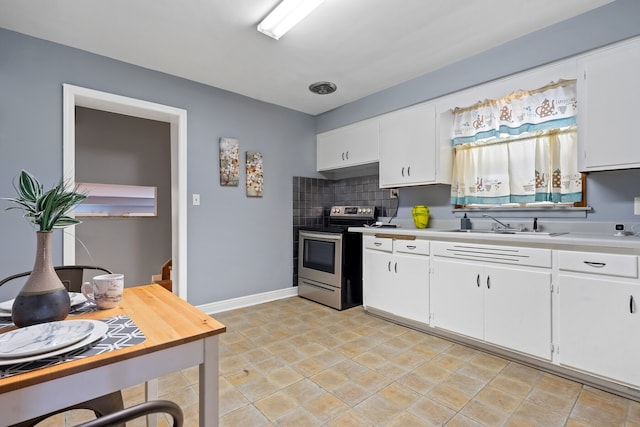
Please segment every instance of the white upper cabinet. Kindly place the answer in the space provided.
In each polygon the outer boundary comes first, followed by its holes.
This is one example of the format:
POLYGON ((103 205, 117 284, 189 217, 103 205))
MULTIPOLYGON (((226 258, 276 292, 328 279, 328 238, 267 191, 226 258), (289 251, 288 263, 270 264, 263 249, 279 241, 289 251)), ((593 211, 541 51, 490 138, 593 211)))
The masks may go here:
POLYGON ((394 187, 430 183, 434 183, 436 179, 436 162, 438 157, 436 151, 436 118, 435 105, 431 102, 414 107, 408 108, 384 115, 380 119, 381 133, 380 160, 380 187, 394 187))
POLYGON ((317 171, 329 171, 346 167, 364 165, 378 162, 379 158, 379 141, 380 135, 378 119, 367 120, 319 134, 317 136, 317 171))
POLYGON ((635 39, 581 57, 578 62, 578 127, 580 148, 579 167, 581 171, 611 170, 640 167, 640 145, 637 140, 636 124, 637 120, 637 113, 640 109, 640 80, 637 73, 640 68, 640 39, 635 39))

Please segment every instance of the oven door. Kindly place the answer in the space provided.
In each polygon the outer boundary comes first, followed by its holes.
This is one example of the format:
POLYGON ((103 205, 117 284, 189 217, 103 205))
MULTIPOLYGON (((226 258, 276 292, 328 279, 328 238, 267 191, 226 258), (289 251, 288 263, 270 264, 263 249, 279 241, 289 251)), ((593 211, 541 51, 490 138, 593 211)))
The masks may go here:
POLYGON ((299 233, 299 259, 298 274, 300 278, 304 278, 323 283, 340 288, 342 280, 342 247, 343 235, 340 233, 330 233, 314 232, 301 230, 299 233))

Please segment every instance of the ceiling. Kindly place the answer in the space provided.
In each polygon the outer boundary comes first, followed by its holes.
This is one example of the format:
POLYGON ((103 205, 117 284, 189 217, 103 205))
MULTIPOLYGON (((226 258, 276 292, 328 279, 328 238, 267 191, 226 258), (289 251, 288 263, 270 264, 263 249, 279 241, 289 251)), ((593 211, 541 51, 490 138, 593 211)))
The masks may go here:
POLYGON ((319 114, 419 76, 524 35, 606 4, 609 0, 327 0, 282 38, 276 41, 256 31, 256 25, 280 0, 0 0, 0 27, 41 38, 184 78, 313 115, 319 114), (327 80, 336 83, 339 89, 331 95, 314 95, 307 89, 311 83, 327 80))

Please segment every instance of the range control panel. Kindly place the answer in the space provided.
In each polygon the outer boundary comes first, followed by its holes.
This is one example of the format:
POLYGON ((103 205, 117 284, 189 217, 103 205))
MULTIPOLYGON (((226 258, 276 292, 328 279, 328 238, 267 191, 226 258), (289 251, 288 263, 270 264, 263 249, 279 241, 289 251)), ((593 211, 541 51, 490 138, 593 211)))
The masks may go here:
POLYGON ((337 218, 375 219, 375 206, 334 206, 330 208, 330 217, 337 218))

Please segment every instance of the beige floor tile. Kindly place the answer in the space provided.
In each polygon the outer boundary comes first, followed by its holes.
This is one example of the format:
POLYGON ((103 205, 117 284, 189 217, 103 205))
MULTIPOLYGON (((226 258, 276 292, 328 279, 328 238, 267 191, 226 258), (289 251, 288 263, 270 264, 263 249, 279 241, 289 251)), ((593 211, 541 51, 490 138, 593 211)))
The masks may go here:
POLYGON ((283 367, 270 371, 266 376, 267 380, 274 384, 274 385, 280 389, 284 388, 304 378, 298 372, 292 368, 288 367, 283 367))
POLYGON ((344 402, 329 393, 325 393, 310 400, 303 405, 307 411, 322 422, 326 422, 336 417, 343 412, 346 412, 349 408, 344 402))
POLYGON ((619 423, 623 423, 627 414, 628 404, 627 400, 616 396, 593 389, 586 388, 580 393, 572 413, 572 418, 588 421, 593 420, 612 422, 619 423))
POLYGON ((566 415, 571 411, 575 402, 575 397, 570 395, 564 396, 557 394, 553 394, 536 386, 527 397, 526 400, 534 403, 539 406, 544 407, 550 410, 566 415))
POLYGON ((482 427, 485 425, 463 415, 458 413, 445 425, 448 427, 482 427))
POLYGON ((475 397, 475 399, 486 405, 500 410, 504 412, 511 413, 517 409, 521 402, 521 399, 510 394, 509 393, 492 386, 485 386, 475 397))
POLYGON ((357 411, 352 409, 345 412, 330 421, 325 425, 328 427, 374 427, 375 424, 367 420, 357 413, 357 411))
POLYGON ((456 411, 458 411, 464 407, 470 400, 473 396, 457 389, 448 383, 442 383, 437 385, 427 393, 427 397, 428 397, 456 411))
POLYGON ((488 406, 477 400, 471 400, 460 412, 460 413, 486 426, 502 426, 507 420, 510 414, 494 407, 488 406))
POLYGON ((318 420, 311 414, 303 408, 298 407, 278 419, 275 423, 278 427, 314 427, 322 425, 319 420, 318 420))
POLYGON ((376 369, 389 362, 387 358, 381 356, 372 350, 367 352, 363 353, 354 357, 354 360, 360 364, 371 369, 376 369))
POLYGON ((436 384, 427 377, 412 371, 400 378, 397 382, 404 385, 422 395, 424 395, 430 391, 436 384))
POLYGON ((640 422, 640 402, 630 401, 629 404, 628 415, 628 419, 635 421, 640 422))
POLYGON ((509 427, 521 426, 544 427, 563 427, 567 419, 566 415, 552 411, 545 407, 536 405, 532 402, 524 400, 505 425, 509 427))
POLYGON ((349 381, 341 385, 334 390, 333 394, 348 405, 352 407, 357 405, 368 398, 373 394, 370 390, 363 387, 355 383, 349 381))
POLYGON ((359 415, 363 417, 369 422, 378 425, 386 425, 393 419, 398 416, 401 411, 395 403, 376 394, 372 396, 356 406, 359 415))
POLYGON ((520 399, 524 399, 531 391, 533 387, 529 384, 522 381, 506 374, 499 374, 490 382, 491 386, 503 391, 514 397, 520 399))
POLYGON ((283 416, 287 413, 298 407, 297 402, 282 391, 279 391, 265 398, 258 400, 254 404, 267 418, 273 421, 283 416))
POLYGON ((258 427, 271 425, 268 419, 253 405, 247 405, 245 406, 225 415, 220 418, 220 427, 232 427, 245 426, 258 427))
POLYGON ((416 403, 409 408, 408 411, 422 420, 428 425, 444 426, 456 413, 455 411, 427 397, 424 397, 419 399, 416 403))
POLYGON ((393 403, 394 405, 403 410, 411 405, 420 398, 420 395, 414 391, 398 383, 393 383, 379 391, 377 394, 381 397, 393 403))
POLYGON ((325 370, 314 376, 310 377, 311 380, 320 386, 324 389, 330 391, 334 390, 349 380, 345 375, 338 371, 330 368, 325 370))
POLYGON ((426 422, 415 415, 407 412, 402 412, 385 425, 385 427, 423 427, 428 424, 426 422))

